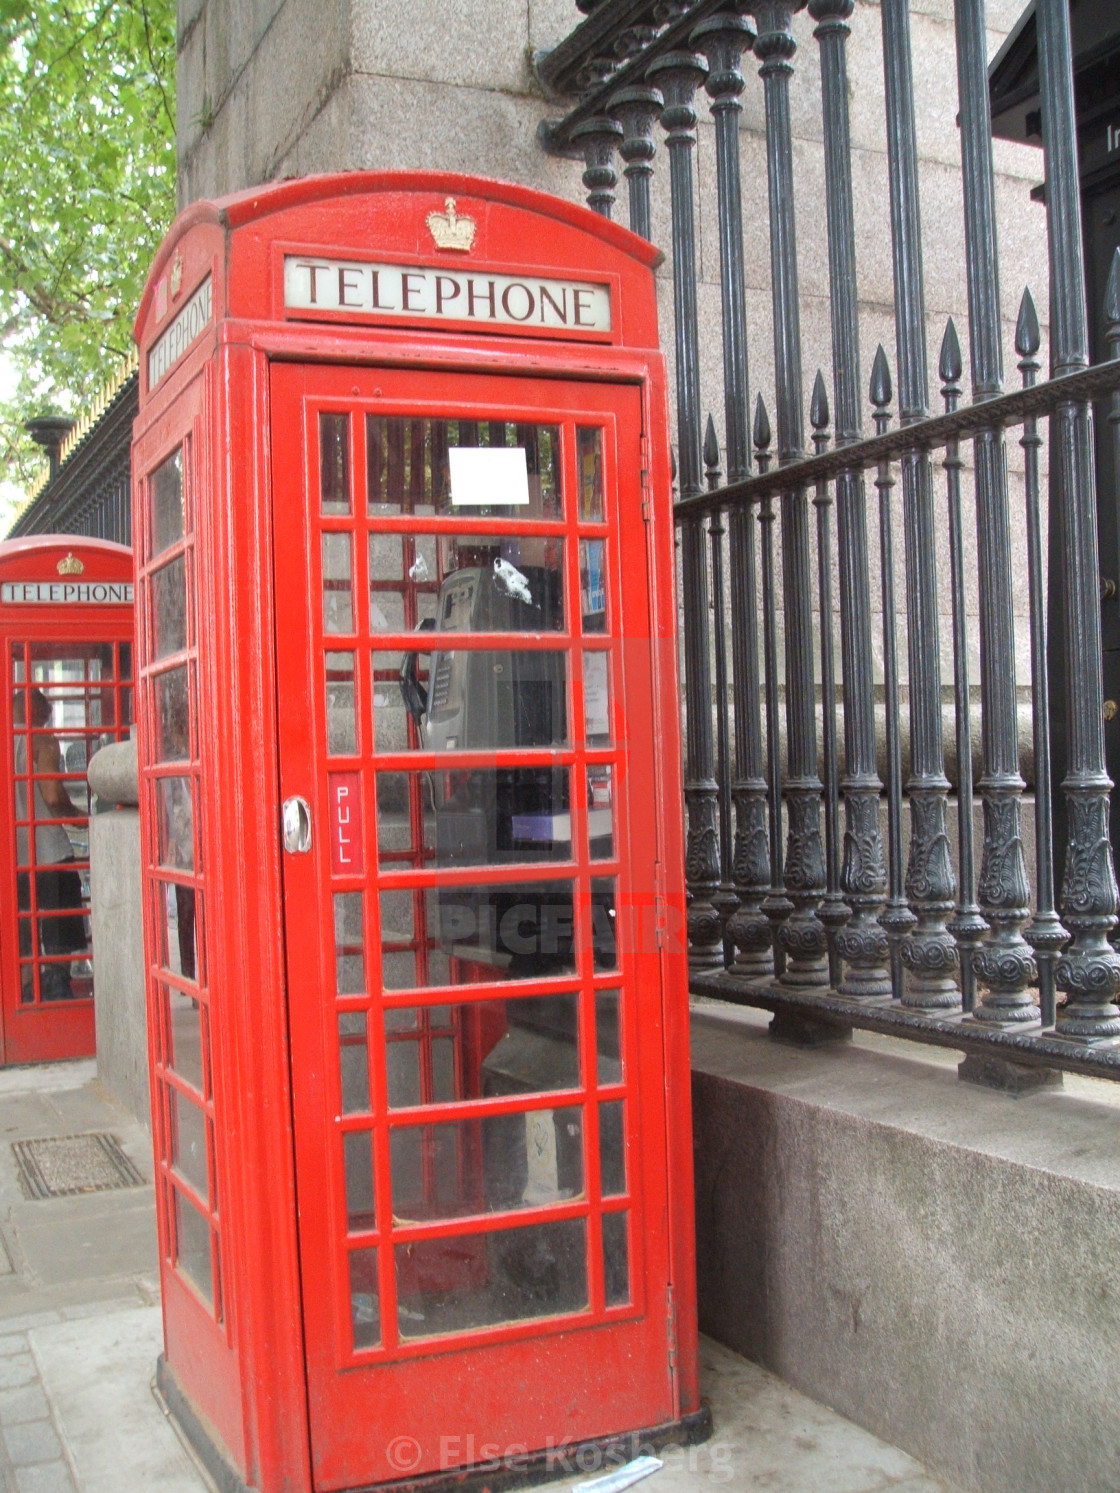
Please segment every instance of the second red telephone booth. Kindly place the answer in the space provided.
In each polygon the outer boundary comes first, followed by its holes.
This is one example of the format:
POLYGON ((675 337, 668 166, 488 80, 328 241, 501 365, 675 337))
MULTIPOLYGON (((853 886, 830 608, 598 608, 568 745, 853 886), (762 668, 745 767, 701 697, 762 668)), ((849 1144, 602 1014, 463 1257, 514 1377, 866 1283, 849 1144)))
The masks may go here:
POLYGON ((4 828, 0 838, 0 1063, 13 1064, 92 1056, 95 1045, 93 950, 90 941, 89 815, 99 809, 85 778, 90 757, 101 747, 127 736, 132 713, 132 554, 126 547, 106 541, 65 535, 45 535, 0 542, 0 645, 6 682, 0 694, 0 791, 4 828))
POLYGON ((520 188, 470 178, 356 174, 275 185, 185 212, 159 253, 137 321, 143 383, 133 460, 138 570, 138 724, 157 1175, 166 1341, 159 1379, 174 1411, 225 1482, 273 1490, 487 1484, 607 1465, 635 1446, 705 1433, 697 1389, 678 722, 666 396, 649 245, 587 211, 520 188))

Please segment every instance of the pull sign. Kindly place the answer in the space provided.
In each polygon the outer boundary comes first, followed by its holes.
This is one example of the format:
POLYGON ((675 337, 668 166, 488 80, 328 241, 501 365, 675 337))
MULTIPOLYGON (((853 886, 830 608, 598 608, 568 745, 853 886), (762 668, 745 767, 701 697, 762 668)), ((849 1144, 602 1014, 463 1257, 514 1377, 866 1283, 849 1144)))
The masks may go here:
POLYGON ((330 811, 332 873, 336 875, 361 874, 364 868, 363 860, 360 791, 360 780, 358 772, 329 774, 328 787, 330 811))

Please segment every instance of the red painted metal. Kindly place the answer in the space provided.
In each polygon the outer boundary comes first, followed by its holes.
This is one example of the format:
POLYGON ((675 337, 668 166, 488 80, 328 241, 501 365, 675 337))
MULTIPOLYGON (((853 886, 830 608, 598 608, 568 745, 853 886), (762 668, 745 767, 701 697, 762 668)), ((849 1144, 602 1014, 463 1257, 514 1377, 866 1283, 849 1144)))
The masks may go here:
POLYGON ((143 384, 133 463, 138 567, 138 687, 152 1071, 166 1348, 163 1377, 199 1439, 260 1493, 389 1483, 687 1419, 697 1412, 686 985, 667 407, 649 245, 582 209, 522 188, 460 176, 355 174, 272 186, 187 210, 157 256, 137 321, 143 384), (428 737, 440 690, 516 667, 528 678, 558 681, 567 728, 549 742, 499 745, 428 737), (452 573, 484 575, 501 554, 532 556, 525 571, 547 578, 553 623, 418 639, 417 624, 454 600, 452 573), (458 449, 501 443, 551 465, 532 516, 432 507, 448 441, 458 449), (458 860, 433 839, 433 807, 521 782, 551 783, 551 809, 516 818, 521 855, 458 860), (448 303, 473 274, 477 306, 537 307, 560 325, 492 324, 345 308, 371 264, 413 291, 424 282, 448 303), (285 306, 285 259, 341 263, 342 307, 285 306), (437 248, 428 223, 450 197, 475 226, 471 248, 437 248), (569 1291, 516 1281, 529 1240, 574 1281, 569 1291), (281 803, 308 804, 311 848, 281 850, 281 803), (559 1066, 549 1080, 501 1065, 520 1043, 547 1049, 559 1066), (588 329, 568 313, 610 296, 611 328, 588 329), (404 716, 398 674, 409 669, 429 714, 404 716), (523 1176, 511 1195, 493 1165, 495 1135, 523 1176), (584 501, 596 472, 605 498, 602 513, 584 501))
POLYGON ((46 1061, 91 1055, 94 1051, 93 967, 89 938, 89 802, 84 770, 89 757, 103 745, 126 737, 131 719, 132 555, 127 548, 110 542, 63 536, 43 536, 0 542, 0 791, 5 829, 0 836, 0 1061, 7 1064, 46 1061))

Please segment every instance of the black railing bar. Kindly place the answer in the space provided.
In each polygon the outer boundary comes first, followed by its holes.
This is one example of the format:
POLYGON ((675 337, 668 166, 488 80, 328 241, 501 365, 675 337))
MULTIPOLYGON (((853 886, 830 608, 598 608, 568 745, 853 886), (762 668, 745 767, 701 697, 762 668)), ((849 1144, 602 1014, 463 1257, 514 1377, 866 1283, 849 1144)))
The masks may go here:
POLYGON ((951 413, 942 414, 773 469, 727 485, 715 491, 680 500, 673 506, 676 514, 701 512, 731 504, 773 496, 834 477, 844 470, 863 470, 917 448, 932 450, 944 447, 949 439, 971 436, 976 430, 996 425, 1015 426, 1030 416, 1046 416, 1064 402, 1098 399, 1120 387, 1120 359, 1114 359, 988 400, 966 405, 951 413))
POLYGON ((1021 1032, 987 1028, 962 1015, 932 1017, 896 1002, 879 1004, 859 1003, 834 995, 793 992, 774 986, 765 987, 740 979, 729 971, 711 974, 693 973, 688 981, 691 994, 725 1002, 873 1032, 958 1051, 1000 1055, 1021 1066, 1055 1068, 1089 1077, 1120 1082, 1120 1044, 1080 1045, 1055 1036, 1052 1030, 1021 1032))
MULTIPOLYGON (((698 23, 712 13, 727 5, 727 0, 700 0, 696 5, 662 32, 638 54, 624 63, 606 82, 584 97, 579 104, 560 120, 543 120, 538 128, 538 142, 547 154, 564 157, 572 152, 570 137, 573 128, 587 118, 610 113, 609 105, 612 97, 623 88, 644 82, 649 64, 660 55, 675 50, 691 50, 688 39, 698 23)), ((543 79, 544 61, 537 65, 543 79)))

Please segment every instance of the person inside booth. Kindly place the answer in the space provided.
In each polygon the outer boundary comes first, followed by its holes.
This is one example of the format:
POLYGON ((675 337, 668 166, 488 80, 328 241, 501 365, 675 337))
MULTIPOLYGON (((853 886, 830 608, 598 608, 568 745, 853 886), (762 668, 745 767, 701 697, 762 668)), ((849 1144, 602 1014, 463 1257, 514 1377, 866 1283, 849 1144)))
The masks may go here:
MULTIPOLYGON (((50 728, 53 707, 41 689, 33 688, 28 692, 31 720, 29 764, 26 698, 22 689, 16 691, 13 703, 17 860, 17 900, 20 917, 20 960, 31 961, 33 939, 31 925, 37 926, 41 1001, 73 999, 69 957, 87 949, 80 874, 69 865, 75 861, 72 843, 63 823, 56 821, 82 819, 82 812, 72 801, 62 777, 64 769, 59 742, 50 728), (35 914, 32 918, 29 818, 34 824, 35 914), (30 815, 27 790, 29 774, 32 786, 30 815)), ((32 962, 23 963, 22 1001, 34 1001, 32 962)))

